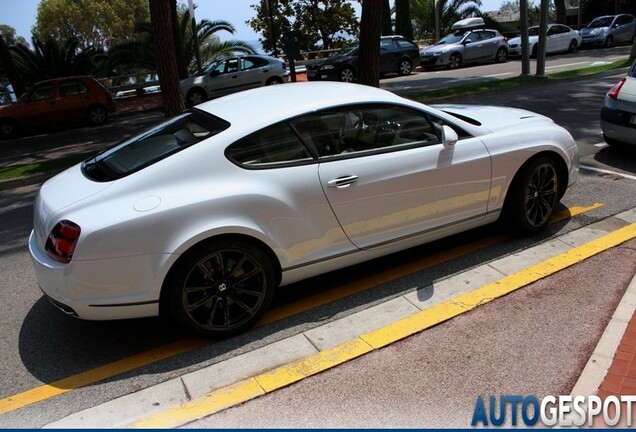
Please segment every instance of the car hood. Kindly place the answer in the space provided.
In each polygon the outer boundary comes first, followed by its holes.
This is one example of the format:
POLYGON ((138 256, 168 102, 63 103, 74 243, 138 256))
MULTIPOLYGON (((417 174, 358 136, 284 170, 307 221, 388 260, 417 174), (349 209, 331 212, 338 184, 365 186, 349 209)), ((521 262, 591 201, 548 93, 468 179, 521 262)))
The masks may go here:
POLYGON ((601 34, 607 31, 609 27, 602 27, 590 28, 584 27, 586 28, 581 29, 580 34, 583 35, 592 35, 601 34))
POLYGON ((451 50, 449 49, 456 48, 456 47, 461 44, 435 44, 437 45, 432 45, 421 49, 420 51, 420 55, 431 54, 437 52, 451 50))
POLYGON ((181 86, 187 86, 187 87, 195 85, 202 85, 204 84, 207 77, 207 75, 203 74, 204 75, 200 75, 186 78, 180 81, 181 86))
POLYGON ((532 123, 537 122, 545 122, 554 123, 551 119, 545 116, 526 110, 506 107, 486 106, 464 105, 433 105, 434 108, 456 116, 472 124, 479 125, 486 128, 493 133, 507 129, 519 128, 519 126, 527 126, 532 123))

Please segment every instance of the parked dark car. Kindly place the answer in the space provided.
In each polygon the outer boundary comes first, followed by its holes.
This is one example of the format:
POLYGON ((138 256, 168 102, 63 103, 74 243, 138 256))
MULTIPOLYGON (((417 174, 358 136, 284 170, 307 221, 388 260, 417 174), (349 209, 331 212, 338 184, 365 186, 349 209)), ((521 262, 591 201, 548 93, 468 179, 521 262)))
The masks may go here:
POLYGON ((111 94, 100 82, 89 76, 76 76, 53 79, 37 83, 13 104, 0 106, 0 138, 7 139, 15 137, 28 128, 68 122, 76 120, 85 120, 94 125, 102 124, 107 121, 109 113, 115 112, 116 106, 111 94))
POLYGON ((597 17, 585 27, 581 29, 582 45, 600 45, 608 47, 621 43, 633 43, 636 30, 636 18, 630 14, 621 14, 617 15, 612 15, 597 17))
MULTIPOLYGON (((394 35, 381 37, 380 48, 380 75, 395 73, 399 75, 409 75, 419 64, 420 59, 418 46, 414 43, 401 36, 394 35)), ((357 80, 359 73, 359 62, 358 58, 359 46, 345 48, 325 60, 307 66, 307 76, 309 81, 327 80, 349 82, 357 80)))

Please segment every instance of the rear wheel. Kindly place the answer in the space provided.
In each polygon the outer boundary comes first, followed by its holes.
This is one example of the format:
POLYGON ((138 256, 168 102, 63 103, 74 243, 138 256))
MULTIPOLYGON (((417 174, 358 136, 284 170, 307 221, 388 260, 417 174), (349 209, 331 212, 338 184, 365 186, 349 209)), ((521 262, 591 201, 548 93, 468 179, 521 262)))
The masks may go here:
POLYGON ((508 215, 512 224, 522 233, 528 235, 538 232, 546 226, 559 200, 559 179, 555 162, 550 157, 540 157, 522 167, 509 190, 508 215))
POLYGON ((187 253, 180 262, 170 281, 167 304, 172 315, 179 324, 188 329, 207 337, 225 337, 242 332, 257 322, 272 301, 275 285, 275 273, 272 265, 266 254, 259 248, 251 243, 239 240, 223 239, 202 245, 187 253))
POLYGON ((449 59, 448 66, 451 69, 455 69, 460 67, 462 62, 462 58, 460 54, 456 53, 452 53, 449 59))
POLYGON ((9 139, 14 138, 18 136, 19 130, 18 125, 14 121, 7 119, 0 119, 0 139, 9 139))
POLYGON ((207 95, 203 90, 199 89, 193 89, 188 92, 186 99, 186 106, 191 107, 199 104, 207 100, 207 95))
POLYGON ((267 86, 272 85, 282 84, 283 82, 283 80, 279 77, 275 76, 277 77, 272 77, 267 80, 266 84, 267 86))
POLYGON ((108 118, 108 114, 106 108, 100 105, 94 105, 89 108, 87 112, 87 118, 90 124, 95 125, 100 125, 105 123, 108 118))
POLYGON ((508 51, 504 48, 499 48, 496 53, 495 60, 498 63, 503 63, 507 61, 508 53, 508 51))
POLYGON ((576 40, 574 38, 570 43, 568 48, 568 52, 573 53, 577 50, 578 46, 578 44, 576 40))

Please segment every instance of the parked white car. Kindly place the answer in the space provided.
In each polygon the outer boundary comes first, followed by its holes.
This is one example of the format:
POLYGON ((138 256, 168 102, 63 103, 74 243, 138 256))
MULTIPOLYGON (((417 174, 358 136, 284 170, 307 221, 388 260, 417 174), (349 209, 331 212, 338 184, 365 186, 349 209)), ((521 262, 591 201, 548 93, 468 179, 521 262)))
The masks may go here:
POLYGON ((186 78, 180 82, 181 90, 188 108, 210 99, 248 89, 287 82, 289 73, 284 62, 275 58, 259 55, 241 55, 237 56, 219 59, 206 66, 202 74, 198 76, 186 78))
POLYGON ((454 105, 427 106, 370 86, 333 82, 306 82, 251 90, 206 102, 123 142, 54 177, 43 185, 35 201, 34 228, 28 243, 39 285, 52 302, 66 313, 83 319, 102 320, 153 316, 165 311, 186 328, 207 336, 229 336, 254 324, 268 307, 276 287, 375 258, 493 222, 505 214, 507 223, 528 235, 543 230, 564 193, 576 180, 578 169, 578 147, 569 132, 542 115, 514 108, 454 105))
POLYGON ((604 100, 601 110, 601 128, 603 132, 604 140, 611 145, 619 145, 623 144, 636 145, 636 60, 632 65, 627 75, 608 91, 604 100))
MULTIPOLYGON (((562 52, 575 52, 581 44, 581 37, 580 32, 562 24, 549 24, 547 28, 546 47, 546 53, 550 54, 562 52)), ((537 57, 539 34, 539 26, 533 26, 528 29, 528 49, 530 54, 533 58, 537 57)), ((521 56, 521 37, 516 37, 508 40, 509 52, 510 56, 521 56)))

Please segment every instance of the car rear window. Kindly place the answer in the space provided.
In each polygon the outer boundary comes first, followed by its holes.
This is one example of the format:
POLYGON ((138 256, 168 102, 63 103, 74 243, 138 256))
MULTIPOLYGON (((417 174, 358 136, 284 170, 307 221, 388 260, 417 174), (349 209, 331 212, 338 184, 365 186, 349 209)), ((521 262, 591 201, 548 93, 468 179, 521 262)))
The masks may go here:
POLYGON ((102 182, 115 180, 126 176, 143 169, 157 162, 221 132, 229 127, 229 123, 217 117, 202 112, 198 110, 191 110, 183 113, 124 141, 114 147, 87 160, 82 163, 82 171, 86 177, 95 181, 102 182))

